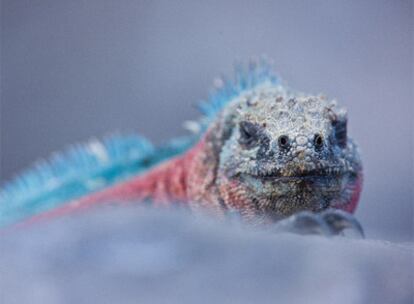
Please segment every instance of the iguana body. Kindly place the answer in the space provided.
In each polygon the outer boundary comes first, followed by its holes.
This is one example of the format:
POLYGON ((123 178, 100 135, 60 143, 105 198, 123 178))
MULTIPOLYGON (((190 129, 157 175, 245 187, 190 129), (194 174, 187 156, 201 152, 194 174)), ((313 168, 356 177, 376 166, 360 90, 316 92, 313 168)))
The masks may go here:
MULTIPOLYGON (((43 180, 41 193, 34 200, 28 196, 16 203, 19 208, 13 207, 13 200, 17 200, 19 191, 24 191, 25 184, 17 186, 15 181, 4 191, 0 203, 9 205, 2 222, 9 222, 35 215, 35 219, 61 214, 108 202, 117 203, 132 201, 150 201, 157 205, 179 202, 187 205, 194 210, 205 210, 221 215, 228 211, 235 212, 248 222, 272 222, 305 210, 317 212, 333 207, 353 212, 358 201, 362 183, 362 169, 357 149, 346 133, 346 112, 335 104, 321 96, 306 95, 289 91, 281 85, 266 63, 250 66, 247 71, 238 70, 235 82, 225 84, 222 80, 209 102, 200 105, 205 115, 200 124, 202 131, 197 135, 178 144, 171 144, 165 149, 149 149, 144 156, 135 160, 136 172, 127 164, 132 155, 124 155, 125 164, 111 173, 108 180, 108 173, 114 168, 110 158, 106 165, 108 170, 100 171, 99 158, 107 158, 108 147, 94 148, 87 152, 98 156, 98 165, 81 174, 82 178, 78 180, 76 174, 67 182, 51 188, 57 195, 45 195, 49 208, 42 208, 45 204, 38 198, 47 193, 43 180), (75 189, 83 189, 72 194, 68 183, 75 189), (34 212, 25 212, 35 205, 34 212), (24 216, 17 216, 20 207, 24 216), (74 178, 76 187, 72 186, 74 178)), ((59 180, 59 175, 52 174, 45 181, 59 180)), ((30 180, 30 171, 20 179, 30 180)), ((54 164, 37 171, 49 170, 54 164)))

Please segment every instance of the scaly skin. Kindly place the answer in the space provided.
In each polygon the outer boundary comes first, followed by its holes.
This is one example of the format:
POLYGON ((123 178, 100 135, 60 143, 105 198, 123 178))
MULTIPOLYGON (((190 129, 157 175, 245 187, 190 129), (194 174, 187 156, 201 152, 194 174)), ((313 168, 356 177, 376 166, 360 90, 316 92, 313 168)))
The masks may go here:
POLYGON ((229 211, 237 213, 247 222, 258 223, 270 223, 304 211, 318 212, 331 208, 337 208, 352 213, 356 208, 362 185, 362 167, 357 148, 353 142, 347 135, 347 119, 345 110, 337 106, 334 101, 327 101, 323 96, 310 96, 292 93, 279 86, 264 84, 242 94, 230 102, 221 112, 198 143, 185 154, 163 163, 146 173, 105 190, 68 203, 62 207, 36 217, 35 219, 62 214, 106 202, 144 201, 149 199, 157 205, 167 204, 172 201, 186 203, 194 210, 206 210, 218 215, 222 215, 229 211))

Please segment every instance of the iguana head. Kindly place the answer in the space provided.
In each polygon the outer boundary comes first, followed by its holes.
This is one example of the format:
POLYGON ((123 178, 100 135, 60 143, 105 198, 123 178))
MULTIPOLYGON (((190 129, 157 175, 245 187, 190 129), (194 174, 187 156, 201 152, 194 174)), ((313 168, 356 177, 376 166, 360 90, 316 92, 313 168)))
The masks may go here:
POLYGON ((261 86, 236 97, 222 112, 221 124, 225 124, 217 170, 217 183, 221 197, 228 208, 241 210, 245 217, 281 218, 302 210, 320 211, 329 207, 337 207, 353 211, 360 192, 361 180, 361 163, 356 147, 347 134, 347 122, 346 111, 333 101, 328 101, 324 97, 289 93, 278 86, 261 86))

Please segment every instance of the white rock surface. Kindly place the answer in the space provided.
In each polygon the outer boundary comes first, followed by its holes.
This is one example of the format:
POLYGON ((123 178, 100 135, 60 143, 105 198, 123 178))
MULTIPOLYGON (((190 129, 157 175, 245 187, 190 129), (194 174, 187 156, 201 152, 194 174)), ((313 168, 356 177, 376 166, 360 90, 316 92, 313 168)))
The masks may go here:
POLYGON ((0 304, 17 303, 45 304, 54 303, 339 303, 413 303, 413 259, 414 247, 412 243, 398 244, 377 240, 360 240, 338 237, 329 239, 323 237, 273 233, 240 226, 237 222, 225 223, 198 217, 176 210, 153 210, 123 207, 106 209, 36 225, 15 231, 9 231, 0 235, 0 304))

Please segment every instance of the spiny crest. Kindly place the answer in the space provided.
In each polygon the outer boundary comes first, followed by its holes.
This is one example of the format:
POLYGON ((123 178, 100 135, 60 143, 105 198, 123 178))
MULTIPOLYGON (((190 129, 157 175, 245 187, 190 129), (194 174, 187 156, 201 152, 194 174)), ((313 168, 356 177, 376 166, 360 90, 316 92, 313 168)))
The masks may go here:
POLYGON ((88 143, 71 147, 66 152, 53 154, 49 161, 40 161, 33 167, 3 186, 0 190, 0 226, 54 207, 61 203, 101 189, 140 173, 165 159, 181 153, 187 149, 192 143, 190 138, 178 138, 161 147, 156 148, 145 138, 135 135, 124 135, 108 137, 102 141, 92 140, 88 143))
POLYGON ((214 90, 210 93, 207 101, 204 101, 199 104, 199 109, 205 117, 203 122, 207 123, 214 119, 221 110, 232 100, 244 92, 253 89, 258 86, 267 83, 275 85, 280 82, 273 69, 272 63, 267 58, 263 57, 258 60, 251 60, 246 67, 239 63, 235 64, 235 77, 232 81, 222 77, 216 80, 214 84, 215 86, 214 90))

